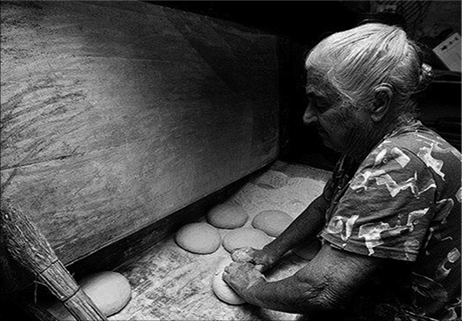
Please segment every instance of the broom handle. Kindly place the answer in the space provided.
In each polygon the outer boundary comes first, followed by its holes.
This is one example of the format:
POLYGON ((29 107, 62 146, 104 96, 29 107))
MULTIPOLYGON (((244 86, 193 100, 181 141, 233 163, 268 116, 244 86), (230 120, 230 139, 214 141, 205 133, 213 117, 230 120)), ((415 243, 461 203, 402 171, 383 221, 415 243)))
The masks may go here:
POLYGON ((72 315, 79 321, 108 321, 105 316, 88 296, 83 291, 63 264, 57 257, 53 249, 44 236, 38 229, 22 212, 15 208, 6 200, 2 198, 1 201, 0 230, 6 239, 7 248, 12 257, 30 271, 37 275, 46 285, 49 289, 65 306, 72 315))

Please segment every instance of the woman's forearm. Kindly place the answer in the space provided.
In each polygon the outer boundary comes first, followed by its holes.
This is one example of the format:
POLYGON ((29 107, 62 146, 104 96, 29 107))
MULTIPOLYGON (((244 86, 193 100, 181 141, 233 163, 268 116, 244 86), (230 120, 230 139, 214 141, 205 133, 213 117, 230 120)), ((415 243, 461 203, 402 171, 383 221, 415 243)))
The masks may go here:
POLYGON ((284 312, 305 314, 317 310, 328 307, 321 301, 323 289, 322 285, 318 284, 311 284, 299 281, 295 275, 275 282, 270 282, 263 280, 257 282, 247 290, 245 299, 248 303, 265 308, 284 312))
POLYGON ((340 312, 356 292, 370 277, 382 263, 381 259, 371 257, 334 249, 328 243, 323 245, 318 255, 292 276, 275 282, 268 282, 264 275, 257 270, 254 265, 247 263, 239 263, 235 262, 225 268, 224 279, 246 302, 257 306, 285 312, 312 315, 329 315, 340 312))
POLYGON ((278 256, 281 256, 304 240, 314 236, 320 231, 324 224, 325 214, 328 205, 327 202, 322 195, 321 195, 312 202, 305 211, 300 214, 285 231, 269 244, 264 247, 264 250, 270 251, 278 256))

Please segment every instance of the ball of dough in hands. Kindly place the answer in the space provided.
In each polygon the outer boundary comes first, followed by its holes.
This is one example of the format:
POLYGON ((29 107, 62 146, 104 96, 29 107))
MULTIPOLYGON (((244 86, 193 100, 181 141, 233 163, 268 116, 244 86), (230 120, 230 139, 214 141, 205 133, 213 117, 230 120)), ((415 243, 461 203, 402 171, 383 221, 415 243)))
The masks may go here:
POLYGON ((224 268, 232 262, 231 257, 226 257, 221 259, 217 266, 213 277, 212 284, 212 289, 215 295, 221 300, 226 303, 233 305, 238 305, 246 303, 222 278, 223 272, 224 272, 224 268))
POLYGON ((232 202, 227 203, 219 204, 214 207, 210 209, 206 216, 207 221, 212 225, 219 228, 230 229, 238 228, 243 226, 247 221, 249 217, 247 213, 244 208, 240 205, 236 203, 232 202))
POLYGON ((221 236, 216 228, 207 223, 200 222, 198 223, 193 223, 185 225, 178 230, 175 235, 175 242, 183 249, 196 254, 209 254, 214 252, 220 247, 221 243, 221 236))

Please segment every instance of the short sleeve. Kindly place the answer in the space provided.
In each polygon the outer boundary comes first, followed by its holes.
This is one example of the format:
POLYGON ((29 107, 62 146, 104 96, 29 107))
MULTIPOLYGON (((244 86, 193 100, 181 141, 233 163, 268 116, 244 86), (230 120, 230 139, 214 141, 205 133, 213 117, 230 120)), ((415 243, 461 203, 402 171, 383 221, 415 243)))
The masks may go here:
POLYGON ((408 261, 415 261, 425 239, 434 211, 434 202, 436 190, 436 185, 431 173, 419 157, 405 148, 393 146, 387 146, 376 150, 367 157, 356 172, 344 194, 333 211, 329 221, 321 236, 326 242, 337 248, 360 254, 376 257, 408 261))

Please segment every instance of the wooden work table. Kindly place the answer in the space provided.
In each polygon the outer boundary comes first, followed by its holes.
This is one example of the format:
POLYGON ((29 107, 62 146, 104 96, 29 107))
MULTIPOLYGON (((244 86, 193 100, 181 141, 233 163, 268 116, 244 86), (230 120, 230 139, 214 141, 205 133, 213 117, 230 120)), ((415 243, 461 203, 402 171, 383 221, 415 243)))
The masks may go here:
MULTIPOLYGON (((116 270, 128 278, 132 287, 132 299, 120 313, 109 317, 109 320, 296 320, 299 315, 279 312, 267 309, 262 309, 248 304, 233 306, 220 301, 212 292, 211 283, 218 262, 229 253, 222 247, 212 254, 200 255, 188 252, 177 246, 172 236, 156 244, 142 255, 121 266, 116 270)), ((230 198, 246 208, 250 217, 245 226, 251 226, 251 220, 259 211, 271 209, 282 210, 295 217, 316 197, 320 195, 330 173, 309 167, 276 161, 270 169, 246 184, 230 198)), ((276 280, 292 275, 308 262, 289 252, 282 262, 267 274, 269 281, 276 280)), ((220 229, 223 237, 229 230, 220 229)))

